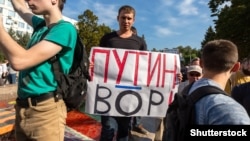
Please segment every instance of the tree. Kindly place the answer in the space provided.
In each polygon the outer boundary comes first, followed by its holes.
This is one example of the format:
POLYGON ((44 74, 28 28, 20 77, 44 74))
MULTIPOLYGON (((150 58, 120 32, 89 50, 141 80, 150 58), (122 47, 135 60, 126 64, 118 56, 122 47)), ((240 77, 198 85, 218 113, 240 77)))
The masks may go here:
POLYGON ((154 48, 150 51, 155 52, 157 52, 157 50, 158 49, 154 48))
POLYGON ((77 24, 78 28, 78 31, 80 36, 83 40, 83 42, 85 45, 88 55, 89 55, 92 46, 98 46, 101 38, 104 34, 111 32, 111 29, 107 26, 103 24, 102 25, 98 25, 98 18, 97 16, 93 14, 93 12, 87 9, 83 14, 78 16, 78 20, 79 20, 77 24))
POLYGON ((194 49, 196 48, 192 48, 189 46, 184 47, 182 46, 178 46, 177 48, 182 55, 182 57, 184 61, 184 65, 188 65, 192 59, 196 57, 200 57, 200 50, 194 49))
MULTIPOLYGON (((13 29, 12 27, 8 30, 8 34, 15 40, 17 40, 16 33, 13 29)), ((4 61, 6 59, 2 51, 0 49, 0 63, 4 61)))
POLYGON ((201 43, 202 48, 207 42, 215 39, 216 38, 216 34, 212 27, 210 25, 208 29, 207 30, 207 31, 205 35, 205 38, 201 43))
POLYGON ((217 20, 214 20, 216 33, 216 38, 226 39, 230 40, 235 43, 238 47, 239 54, 239 58, 241 59, 249 55, 250 45, 250 39, 249 35, 250 29, 249 22, 250 24, 250 1, 248 0, 210 0, 209 5, 210 10, 211 8, 212 16, 217 17, 217 20), (226 3, 231 2, 228 4, 226 3))
POLYGON ((17 38, 16 33, 13 29, 12 27, 8 30, 8 33, 16 42, 17 38))
POLYGON ((17 41, 18 44, 25 48, 26 48, 27 44, 30 39, 30 36, 28 32, 24 33, 26 34, 17 34, 17 38, 18 37, 16 41, 17 41))

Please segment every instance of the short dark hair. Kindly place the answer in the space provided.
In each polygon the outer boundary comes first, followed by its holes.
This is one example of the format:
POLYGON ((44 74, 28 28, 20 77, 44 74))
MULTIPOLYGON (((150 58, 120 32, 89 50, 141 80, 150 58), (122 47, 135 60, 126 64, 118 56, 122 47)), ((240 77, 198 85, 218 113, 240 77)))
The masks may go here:
POLYGON ((227 71, 231 69, 238 61, 238 50, 236 45, 232 42, 228 40, 220 39, 216 40, 210 41, 206 44, 205 44, 202 50, 201 60, 202 60, 204 68, 210 71, 219 73, 227 71))
POLYGON ((134 16, 134 18, 136 13, 135 10, 132 6, 126 5, 124 5, 120 7, 118 11, 118 16, 121 12, 121 11, 125 10, 124 11, 129 13, 133 13, 134 16))
POLYGON ((66 0, 59 0, 59 9, 62 11, 64 7, 64 5, 66 2, 66 0))
POLYGON ((190 63, 191 64, 196 61, 199 61, 201 59, 198 57, 196 57, 192 59, 190 63))

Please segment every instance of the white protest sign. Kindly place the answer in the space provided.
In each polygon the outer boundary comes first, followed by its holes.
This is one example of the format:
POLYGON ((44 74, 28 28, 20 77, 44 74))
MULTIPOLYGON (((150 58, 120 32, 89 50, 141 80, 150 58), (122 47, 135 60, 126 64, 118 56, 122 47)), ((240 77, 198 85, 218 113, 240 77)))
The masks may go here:
POLYGON ((85 111, 91 114, 109 115, 116 116, 141 116, 164 117, 166 113, 169 103, 171 103, 174 95, 177 91, 178 87, 177 83, 176 74, 179 73, 180 67, 179 55, 177 54, 157 52, 143 51, 96 47, 92 47, 90 55, 90 61, 94 63, 94 66, 91 70, 91 80, 88 84, 87 98, 86 103, 85 111))

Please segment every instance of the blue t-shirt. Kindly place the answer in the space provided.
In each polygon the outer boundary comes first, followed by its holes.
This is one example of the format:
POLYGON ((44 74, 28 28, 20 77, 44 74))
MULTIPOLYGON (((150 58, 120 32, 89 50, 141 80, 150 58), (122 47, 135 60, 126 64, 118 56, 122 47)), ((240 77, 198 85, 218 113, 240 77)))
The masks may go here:
MULTIPOLYGON (((46 93, 51 92, 56 90, 57 83, 50 63, 48 59, 47 61, 41 63, 37 65, 19 72, 18 89, 18 97, 22 99, 24 98, 37 96, 46 93)), ((62 50, 58 54, 59 58, 59 62, 62 72, 66 74, 69 73, 69 70, 73 61, 74 50, 76 42, 77 36, 77 31, 75 27, 71 23, 61 20, 53 26, 43 39, 52 42, 61 46, 62 50)), ((27 45, 27 48, 30 48, 41 40, 43 34, 48 30, 47 25, 36 30, 27 45)), ((32 17, 33 28, 35 29, 40 23, 45 21, 43 19, 36 16, 32 17)))
MULTIPOLYGON (((223 94, 212 94, 207 96, 206 96, 197 101, 195 105, 196 115, 196 123, 200 125, 250 125, 250 119, 245 109, 237 102, 232 98, 223 94)), ((220 88, 219 84, 214 81, 210 79, 202 78, 194 83, 189 92, 189 94, 199 87, 209 85, 215 86, 220 88)))

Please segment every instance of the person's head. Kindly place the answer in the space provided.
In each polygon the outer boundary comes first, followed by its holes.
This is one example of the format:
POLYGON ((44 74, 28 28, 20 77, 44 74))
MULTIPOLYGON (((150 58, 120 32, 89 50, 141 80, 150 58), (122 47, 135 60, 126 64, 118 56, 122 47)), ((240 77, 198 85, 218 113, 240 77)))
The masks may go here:
POLYGON ((187 77, 189 81, 189 83, 191 83, 198 80, 202 77, 202 68, 198 65, 190 65, 187 70, 187 77))
POLYGON ((195 57, 195 58, 191 60, 190 65, 200 65, 200 58, 199 57, 195 57))
POLYGON ((66 0, 59 0, 59 9, 62 11, 64 7, 64 5, 66 2, 66 0))
POLYGON ((250 56, 248 56, 248 57, 243 59, 241 63, 241 71, 246 75, 250 76, 250 56))
POLYGON ((28 2, 29 7, 32 11, 34 14, 41 15, 48 14, 44 12, 48 10, 48 8, 48 7, 53 6, 57 6, 60 11, 62 11, 64 7, 64 5, 66 2, 66 0, 58 0, 44 1, 46 0, 32 1, 26 0, 27 4, 28 2), (48 2, 50 2, 49 6, 48 3, 48 2), (40 5, 41 7, 41 8, 39 7, 40 5), (45 9, 46 7, 47 9, 45 9))
POLYGON ((128 31, 131 30, 132 25, 133 26, 135 19, 135 9, 132 7, 128 5, 123 5, 125 6, 120 7, 118 13, 117 19, 119 23, 120 30, 124 31, 128 31))
POLYGON ((240 65, 239 66, 238 59, 238 53, 237 46, 232 42, 228 40, 218 39, 220 40, 216 40, 210 41, 204 45, 203 50, 202 48, 201 64, 204 70, 206 70, 210 72, 217 73, 230 72, 234 72, 238 70, 240 65))
POLYGON ((137 29, 133 26, 132 25, 131 30, 133 33, 134 34, 138 35, 137 34, 137 29))

